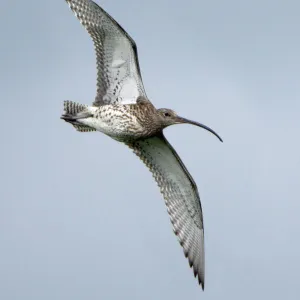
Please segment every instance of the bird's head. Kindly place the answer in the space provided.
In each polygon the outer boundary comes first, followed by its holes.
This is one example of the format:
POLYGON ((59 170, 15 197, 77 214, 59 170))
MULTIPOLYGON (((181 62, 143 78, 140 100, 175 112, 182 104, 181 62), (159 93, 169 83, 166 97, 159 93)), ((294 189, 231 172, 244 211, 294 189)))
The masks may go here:
POLYGON ((157 110, 160 120, 163 125, 164 129, 165 128, 171 125, 180 124, 189 124, 197 126, 203 128, 214 134, 222 143, 223 141, 219 135, 214 131, 210 128, 200 123, 186 119, 182 117, 178 116, 176 112, 170 109, 162 108, 157 110))

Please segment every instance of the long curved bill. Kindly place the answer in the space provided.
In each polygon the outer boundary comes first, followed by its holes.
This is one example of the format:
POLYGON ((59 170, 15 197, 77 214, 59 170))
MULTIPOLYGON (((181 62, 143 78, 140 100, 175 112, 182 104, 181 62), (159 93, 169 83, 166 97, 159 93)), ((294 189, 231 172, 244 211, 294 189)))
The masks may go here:
POLYGON ((205 129, 213 134, 222 142, 223 142, 222 138, 213 130, 207 126, 203 124, 193 121, 180 117, 177 117, 177 122, 180 123, 184 123, 194 125, 202 128, 205 129))

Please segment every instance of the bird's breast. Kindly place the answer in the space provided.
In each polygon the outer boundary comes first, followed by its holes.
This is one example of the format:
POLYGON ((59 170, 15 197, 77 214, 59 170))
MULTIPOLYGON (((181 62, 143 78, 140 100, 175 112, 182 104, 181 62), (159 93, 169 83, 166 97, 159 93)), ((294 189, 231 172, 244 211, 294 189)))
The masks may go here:
POLYGON ((130 105, 105 105, 100 107, 94 112, 94 116, 86 120, 91 124, 86 124, 105 134, 117 140, 122 141, 137 139, 153 135, 153 130, 147 124, 152 122, 147 122, 147 116, 141 116, 139 112, 135 111, 130 105))

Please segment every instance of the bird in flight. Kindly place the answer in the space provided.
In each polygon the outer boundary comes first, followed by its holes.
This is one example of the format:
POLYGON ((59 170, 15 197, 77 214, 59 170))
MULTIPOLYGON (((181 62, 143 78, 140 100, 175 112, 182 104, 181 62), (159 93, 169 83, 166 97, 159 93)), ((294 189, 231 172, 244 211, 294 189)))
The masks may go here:
POLYGON ((142 80, 136 45, 134 41, 128 34, 112 17, 93 1, 89 0, 65 0, 92 38, 96 52, 97 68, 97 91, 95 99, 91 106, 75 103, 71 101, 64 101, 64 113, 61 118, 72 125, 79 132, 99 131, 122 143, 126 144, 144 163, 152 173, 163 195, 174 231, 192 268, 203 290, 205 277, 204 238, 203 215, 198 190, 195 182, 180 158, 163 134, 163 129, 173 124, 191 124, 204 128, 222 140, 218 134, 208 127, 200 123, 186 119, 177 115, 173 110, 164 108, 156 109, 146 95, 142 80))

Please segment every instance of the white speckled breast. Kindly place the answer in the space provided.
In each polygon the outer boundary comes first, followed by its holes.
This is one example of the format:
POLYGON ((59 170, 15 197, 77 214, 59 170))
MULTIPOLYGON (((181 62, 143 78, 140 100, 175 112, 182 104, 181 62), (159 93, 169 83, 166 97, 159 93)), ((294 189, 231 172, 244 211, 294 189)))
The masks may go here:
POLYGON ((143 127, 135 115, 131 113, 130 109, 130 105, 106 105, 98 107, 89 107, 89 111, 95 116, 77 121, 83 124, 87 125, 117 140, 121 141, 138 138, 142 136, 144 132, 144 128, 143 127))

